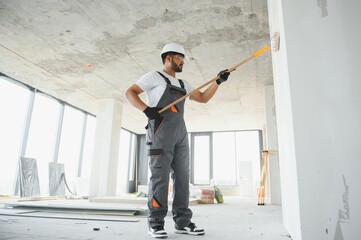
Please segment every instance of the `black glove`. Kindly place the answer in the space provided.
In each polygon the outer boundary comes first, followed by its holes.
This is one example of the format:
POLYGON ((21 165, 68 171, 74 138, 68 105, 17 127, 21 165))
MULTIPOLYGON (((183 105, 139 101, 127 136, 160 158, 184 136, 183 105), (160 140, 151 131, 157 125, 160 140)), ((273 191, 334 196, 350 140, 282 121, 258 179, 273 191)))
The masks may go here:
POLYGON ((144 112, 146 116, 150 119, 157 119, 161 117, 158 111, 162 109, 155 107, 148 107, 142 112, 144 112))
POLYGON ((228 78, 229 74, 230 76, 230 71, 229 73, 227 68, 226 70, 220 71, 217 76, 219 76, 219 80, 218 78, 216 81, 219 86, 222 82, 225 82, 228 78))

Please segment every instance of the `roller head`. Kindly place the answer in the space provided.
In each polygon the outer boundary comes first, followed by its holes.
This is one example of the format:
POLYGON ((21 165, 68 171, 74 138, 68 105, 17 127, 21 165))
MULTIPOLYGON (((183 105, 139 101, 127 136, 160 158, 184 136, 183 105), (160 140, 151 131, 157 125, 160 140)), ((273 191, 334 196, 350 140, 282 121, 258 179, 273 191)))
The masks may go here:
POLYGON ((268 45, 265 45, 264 47, 253 54, 254 57, 257 57, 261 55, 265 52, 271 49, 270 48, 268 45))
POLYGON ((278 51, 280 46, 279 47, 280 43, 280 33, 278 32, 274 32, 271 38, 271 48, 272 52, 276 52, 278 51))

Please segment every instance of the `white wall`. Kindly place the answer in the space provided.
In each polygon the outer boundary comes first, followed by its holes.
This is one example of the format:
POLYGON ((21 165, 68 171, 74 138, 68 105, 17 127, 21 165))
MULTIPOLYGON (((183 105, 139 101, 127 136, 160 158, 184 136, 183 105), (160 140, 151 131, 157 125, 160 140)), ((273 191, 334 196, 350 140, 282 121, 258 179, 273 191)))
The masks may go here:
POLYGON ((361 43, 361 4, 360 0, 344 1, 332 1, 322 0, 308 1, 282 0, 282 12, 278 1, 268 0, 271 31, 281 31, 281 50, 273 55, 273 61, 277 114, 284 224, 289 231, 293 239, 315 240, 324 239, 360 239, 359 228, 361 224, 361 190, 358 172, 361 168, 361 93, 361 43))
POLYGON ((294 147, 293 125, 292 112, 290 98, 290 90, 288 74, 288 70, 285 39, 284 36, 283 16, 280 1, 274 0, 269 0, 268 2, 270 29, 270 35, 274 32, 280 32, 281 36, 280 43, 281 41, 280 50, 277 52, 272 54, 272 59, 276 108, 277 122, 278 148, 281 186, 283 221, 286 228, 294 239, 298 239, 294 236, 301 236, 300 223, 300 217, 298 191, 296 161, 294 147))
POLYGON ((269 164, 267 181, 269 182, 269 193, 271 201, 271 204, 281 204, 280 174, 279 165, 278 149, 277 132, 277 122, 275 105, 275 101, 274 86, 265 86, 265 99, 266 121, 267 125, 266 138, 266 145, 264 149, 268 151, 268 156, 269 164))

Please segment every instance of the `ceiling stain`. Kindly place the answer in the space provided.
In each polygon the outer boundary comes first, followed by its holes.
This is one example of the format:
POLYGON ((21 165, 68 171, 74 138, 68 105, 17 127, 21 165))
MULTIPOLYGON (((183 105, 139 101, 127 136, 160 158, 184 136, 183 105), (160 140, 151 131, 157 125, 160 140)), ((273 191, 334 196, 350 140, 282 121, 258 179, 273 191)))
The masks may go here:
POLYGON ((154 17, 148 17, 150 16, 146 17, 136 22, 135 25, 136 28, 146 29, 152 27, 154 27, 156 25, 157 21, 154 17))
POLYGON ((228 27, 220 29, 211 30, 201 33, 190 35, 187 38, 185 45, 187 49, 191 49, 198 46, 203 42, 211 43, 225 41, 232 41, 240 43, 247 41, 263 40, 267 38, 269 34, 268 32, 259 32, 255 33, 246 31, 243 26, 236 26, 234 27, 228 27))
POLYGON ((163 14, 163 16, 161 18, 162 21, 165 22, 174 22, 183 18, 183 15, 177 12, 170 11, 166 10, 163 14))
POLYGON ((130 44, 129 35, 128 37, 124 37, 112 36, 109 34, 105 34, 103 38, 96 42, 95 46, 97 47, 96 55, 99 55, 107 61, 115 60, 122 56, 125 56, 127 51, 128 51, 128 47, 126 47, 130 44))
POLYGON ((238 16, 243 15, 243 11, 241 7, 230 7, 232 8, 228 8, 227 11, 227 15, 233 17, 234 17, 238 16))

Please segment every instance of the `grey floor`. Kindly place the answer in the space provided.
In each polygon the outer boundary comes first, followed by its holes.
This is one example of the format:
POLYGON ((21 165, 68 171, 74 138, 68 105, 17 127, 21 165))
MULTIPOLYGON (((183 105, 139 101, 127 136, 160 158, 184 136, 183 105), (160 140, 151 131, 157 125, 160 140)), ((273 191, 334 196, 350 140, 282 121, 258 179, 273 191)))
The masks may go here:
MULTIPOLYGON (((225 203, 221 204, 205 205, 196 205, 190 206, 194 213, 193 220, 197 226, 205 229, 206 233, 204 236, 197 236, 179 235, 174 233, 172 219, 170 215, 166 217, 166 223, 165 228, 168 233, 168 239, 205 239, 209 240, 236 239, 255 240, 259 239, 272 240, 290 240, 291 238, 282 223, 281 205, 273 205, 257 206, 257 199, 243 198, 225 198, 225 203)), ((147 233, 146 216, 123 217, 122 219, 136 220, 138 222, 124 222, 81 220, 61 219, 0 215, 0 240, 10 239, 23 240, 34 239, 43 240, 48 239, 59 240, 74 239, 85 240, 108 239, 106 240, 124 239, 128 240, 153 239, 147 233), (99 229, 97 232, 93 229, 99 229)))

